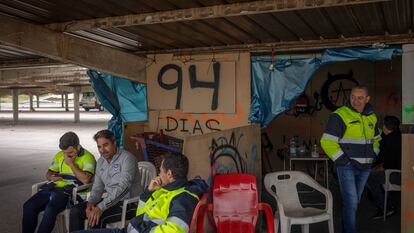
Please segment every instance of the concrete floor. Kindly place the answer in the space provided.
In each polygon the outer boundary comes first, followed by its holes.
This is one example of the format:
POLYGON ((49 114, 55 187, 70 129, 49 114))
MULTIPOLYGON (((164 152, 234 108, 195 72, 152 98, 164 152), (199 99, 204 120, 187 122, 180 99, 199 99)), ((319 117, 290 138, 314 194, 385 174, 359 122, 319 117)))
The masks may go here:
POLYGON ((106 128, 107 122, 111 117, 109 113, 105 112, 81 112, 80 118, 81 122, 77 124, 73 123, 73 112, 63 112, 59 111, 49 112, 42 112, 38 111, 33 113, 27 112, 21 112, 19 115, 20 122, 16 125, 12 125, 12 112, 0 112, 0 216, 0 233, 16 233, 21 232, 22 203, 30 196, 32 184, 44 180, 46 171, 52 160, 53 156, 58 150, 58 141, 61 135, 67 131, 73 131, 77 133, 83 146, 94 154, 98 159, 99 155, 95 143, 91 137, 99 130, 106 128))

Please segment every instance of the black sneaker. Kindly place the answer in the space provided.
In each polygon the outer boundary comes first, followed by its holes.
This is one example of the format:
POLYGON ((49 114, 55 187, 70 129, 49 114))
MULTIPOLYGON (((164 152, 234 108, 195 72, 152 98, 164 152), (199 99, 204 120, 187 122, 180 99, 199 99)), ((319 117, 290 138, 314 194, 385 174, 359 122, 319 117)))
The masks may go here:
MULTIPOLYGON (((384 213, 382 209, 378 209, 376 214, 373 217, 374 220, 383 219, 384 213)), ((395 208, 396 207, 392 206, 388 208, 387 209, 386 217, 390 216, 396 213, 395 208)))

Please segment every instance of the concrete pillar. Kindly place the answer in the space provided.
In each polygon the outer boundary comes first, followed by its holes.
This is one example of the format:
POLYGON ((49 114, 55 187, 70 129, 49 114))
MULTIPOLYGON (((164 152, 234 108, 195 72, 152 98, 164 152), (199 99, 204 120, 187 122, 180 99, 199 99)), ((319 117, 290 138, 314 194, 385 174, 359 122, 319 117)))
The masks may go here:
POLYGON ((35 111, 33 105, 33 93, 32 95, 30 92, 29 97, 30 111, 33 112, 35 111))
POLYGON ((13 111, 13 118, 14 124, 17 124, 18 122, 18 106, 19 108, 18 103, 19 105, 18 96, 19 90, 17 89, 12 89, 12 95, 13 111))
POLYGON ((64 108, 65 107, 64 103, 65 105, 65 97, 63 93, 61 95, 61 107, 64 108))
POLYGON ((37 108, 39 108, 40 104, 40 95, 36 95, 37 104, 37 108))
POLYGON ((79 113, 80 107, 79 101, 81 88, 80 86, 76 86, 75 88, 74 86, 74 100, 73 98, 74 104, 74 121, 75 123, 79 123, 80 121, 79 113))
POLYGON ((69 111, 68 94, 67 92, 64 93, 65 99, 65 111, 69 111))
POLYGON ((412 79, 414 68, 413 64, 414 60, 414 44, 404 44, 402 47, 403 51, 402 60, 402 124, 414 124, 414 94, 412 90, 414 87, 414 83, 412 79))

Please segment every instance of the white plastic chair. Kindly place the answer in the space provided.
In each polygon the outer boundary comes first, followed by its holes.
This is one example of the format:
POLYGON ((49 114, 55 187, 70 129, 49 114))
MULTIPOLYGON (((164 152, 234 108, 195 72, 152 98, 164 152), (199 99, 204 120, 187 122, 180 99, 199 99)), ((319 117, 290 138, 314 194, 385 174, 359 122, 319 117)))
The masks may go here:
MULTIPOLYGON (((53 232, 60 233, 64 233, 69 232, 69 225, 70 209, 65 209, 65 210, 58 214, 56 220, 55 226, 53 232)), ((87 185, 83 185, 73 188, 72 193, 72 199, 75 205, 78 204, 77 197, 78 192, 83 191, 88 189, 93 185, 91 184, 85 184, 87 185)), ((35 195, 40 189, 40 187, 44 184, 48 183, 50 181, 44 181, 32 185, 32 191, 31 196, 35 195)))
POLYGON ((328 221, 329 231, 330 233, 334 233, 333 214, 333 200, 331 192, 322 186, 305 173, 298 171, 283 171, 281 172, 277 172, 266 174, 264 180, 265 189, 276 199, 278 209, 275 213, 275 232, 277 233, 279 222, 281 227, 281 233, 290 233, 291 229, 291 225, 302 225, 302 233, 309 233, 309 224, 325 221, 328 221), (320 192, 325 196, 326 202, 325 209, 320 209, 309 207, 302 207, 299 199, 297 187, 298 182, 304 184, 320 192))
POLYGON ((122 228, 126 227, 126 218, 127 208, 128 204, 135 203, 139 201, 139 196, 143 191, 144 188, 149 185, 150 181, 157 175, 155 166, 150 162, 146 161, 141 161, 139 162, 138 163, 138 171, 140 178, 140 183, 135 185, 141 185, 139 186, 143 188, 142 189, 138 196, 133 197, 128 199, 123 200, 122 212, 121 221, 107 224, 107 228, 122 228))
POLYGON ((401 170, 393 169, 387 169, 383 172, 385 172, 385 182, 384 187, 383 185, 385 191, 384 204, 384 208, 383 221, 387 220, 386 219, 387 207, 387 202, 388 192, 391 191, 401 191, 401 185, 396 184, 392 184, 390 181, 390 177, 392 173, 401 173, 401 170))

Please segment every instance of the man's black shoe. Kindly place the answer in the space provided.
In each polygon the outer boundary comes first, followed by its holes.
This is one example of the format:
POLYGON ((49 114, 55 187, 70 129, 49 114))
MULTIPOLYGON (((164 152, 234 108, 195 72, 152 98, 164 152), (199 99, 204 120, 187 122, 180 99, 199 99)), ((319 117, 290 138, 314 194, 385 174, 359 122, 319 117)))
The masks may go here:
MULTIPOLYGON (((373 216, 373 219, 376 220, 381 219, 383 218, 383 214, 384 214, 383 210, 379 209, 378 209, 377 213, 373 216)), ((386 217, 390 216, 396 213, 395 208, 396 207, 392 206, 388 208, 387 209, 386 217)))

